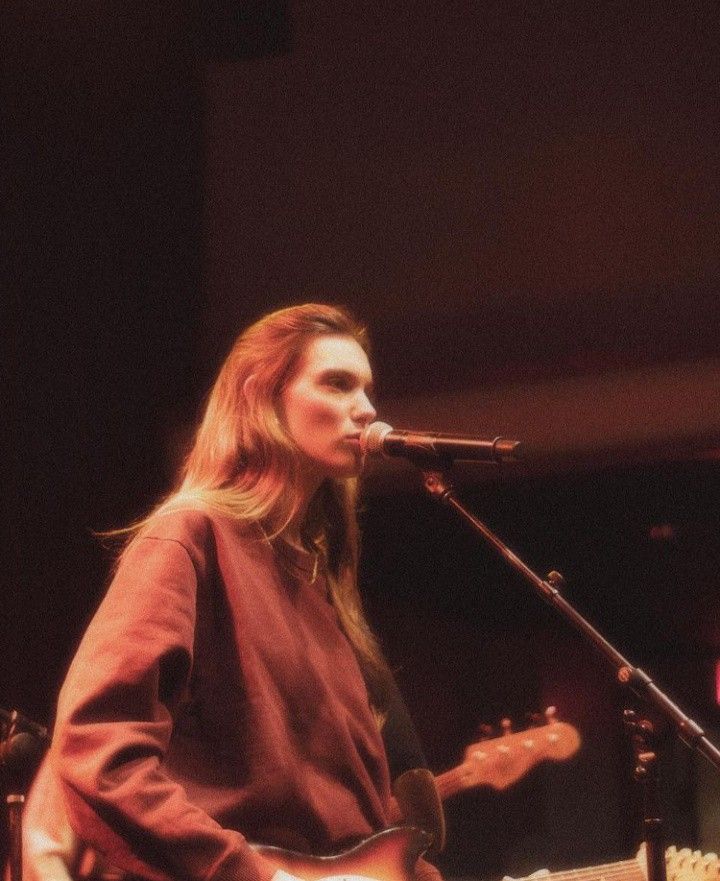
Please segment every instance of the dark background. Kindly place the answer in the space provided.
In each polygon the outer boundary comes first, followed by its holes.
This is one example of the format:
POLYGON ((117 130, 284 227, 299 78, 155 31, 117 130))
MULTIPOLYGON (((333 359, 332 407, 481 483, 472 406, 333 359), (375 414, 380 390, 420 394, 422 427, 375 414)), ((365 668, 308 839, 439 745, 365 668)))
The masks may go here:
MULTIPOLYGON (((715 448, 720 433, 718 15, 716 3, 427 3, 411 4, 306 3, 32 4, 20 0, 5 5, 2 115, 6 304, 3 314, 3 537, 0 703, 48 724, 66 664, 103 587, 110 559, 92 534, 143 514, 167 487, 212 376, 237 330, 270 308, 314 298, 348 303, 371 325, 382 417, 395 424, 517 436, 529 446, 524 464, 501 472, 463 470, 460 493, 541 575, 555 567, 566 575, 569 596, 631 659, 645 667, 712 732, 720 724, 713 683, 719 648, 720 479, 715 448)), ((553 705, 583 733, 583 749, 571 762, 539 766, 507 793, 468 792, 449 803, 450 841, 441 864, 447 875, 485 876, 620 860, 639 843, 639 809, 619 713, 625 704, 604 664, 484 548, 423 495, 409 468, 373 465, 365 497, 363 578, 369 613, 383 639, 436 771, 452 766, 483 723, 553 705)), ((664 760, 670 843, 720 848, 717 775, 668 735, 664 760)))

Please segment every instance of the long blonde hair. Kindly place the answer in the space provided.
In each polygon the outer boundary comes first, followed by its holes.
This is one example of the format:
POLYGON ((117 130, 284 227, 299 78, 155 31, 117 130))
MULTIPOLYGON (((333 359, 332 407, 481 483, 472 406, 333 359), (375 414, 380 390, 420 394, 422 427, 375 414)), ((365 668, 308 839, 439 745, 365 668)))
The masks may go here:
MULTIPOLYGON (((365 328, 343 307, 320 304, 305 304, 274 311, 254 323, 237 338, 218 374, 175 489, 149 516, 131 528, 133 534, 157 513, 184 507, 206 506, 240 522, 258 524, 271 541, 283 541, 283 533, 302 504, 298 451, 281 420, 278 405, 283 390, 294 374, 310 341, 325 334, 351 336, 368 354, 369 344, 365 328)), ((332 598, 342 626, 361 665, 374 707, 382 711, 389 672, 375 638, 365 618, 357 585, 358 533, 356 514, 357 480, 327 478, 310 502, 302 531, 302 540, 323 555, 332 598)))

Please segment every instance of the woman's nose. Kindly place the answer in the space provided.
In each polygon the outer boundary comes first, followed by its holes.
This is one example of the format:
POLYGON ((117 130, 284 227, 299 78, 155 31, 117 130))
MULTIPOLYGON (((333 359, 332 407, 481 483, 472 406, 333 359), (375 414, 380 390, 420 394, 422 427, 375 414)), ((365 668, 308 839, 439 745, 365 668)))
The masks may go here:
POLYGON ((364 425, 368 424, 374 421, 377 415, 376 410, 365 393, 361 393, 354 410, 353 417, 355 421, 364 425))

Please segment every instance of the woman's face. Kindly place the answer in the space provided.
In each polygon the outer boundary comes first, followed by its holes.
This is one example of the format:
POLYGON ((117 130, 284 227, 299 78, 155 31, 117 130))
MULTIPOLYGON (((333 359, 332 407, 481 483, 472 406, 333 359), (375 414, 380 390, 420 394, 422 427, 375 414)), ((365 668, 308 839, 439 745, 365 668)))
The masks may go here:
POLYGON ((323 335, 315 338, 307 345, 295 374, 283 391, 281 400, 286 428, 304 456, 310 475, 320 480, 330 477, 338 478, 356 476, 361 472, 364 458, 359 443, 360 430, 375 419, 376 412, 368 397, 372 394, 372 373, 368 359, 362 348, 352 337, 340 335, 323 335))

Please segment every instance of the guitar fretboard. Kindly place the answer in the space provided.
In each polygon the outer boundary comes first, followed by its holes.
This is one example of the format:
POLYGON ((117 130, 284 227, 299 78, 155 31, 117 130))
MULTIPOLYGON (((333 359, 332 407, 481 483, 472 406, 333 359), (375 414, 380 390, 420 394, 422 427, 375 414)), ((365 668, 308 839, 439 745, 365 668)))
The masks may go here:
POLYGON ((543 881, 646 881, 645 876, 636 858, 623 861, 580 869, 554 872, 544 877, 543 881))

